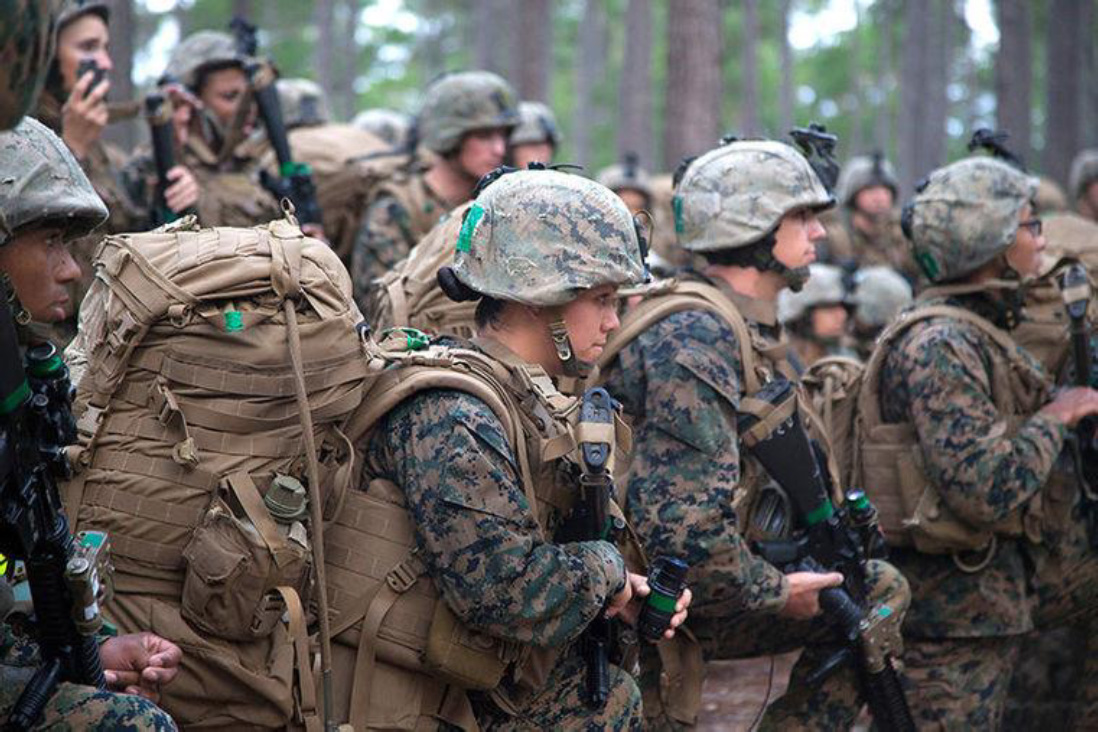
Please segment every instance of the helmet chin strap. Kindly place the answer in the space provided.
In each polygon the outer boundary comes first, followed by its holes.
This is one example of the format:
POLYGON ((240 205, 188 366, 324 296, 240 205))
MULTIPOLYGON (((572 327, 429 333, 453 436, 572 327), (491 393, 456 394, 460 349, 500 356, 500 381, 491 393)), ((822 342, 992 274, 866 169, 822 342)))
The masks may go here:
POLYGON ((18 326, 25 326, 29 324, 32 318, 30 312, 23 306, 7 273, 0 273, 0 296, 5 297, 10 306, 13 318, 18 326))
POLYGON ((590 365, 579 360, 571 343, 563 317, 558 316, 548 326, 549 330, 558 358, 562 364, 564 374, 569 377, 585 377, 590 370, 590 365))

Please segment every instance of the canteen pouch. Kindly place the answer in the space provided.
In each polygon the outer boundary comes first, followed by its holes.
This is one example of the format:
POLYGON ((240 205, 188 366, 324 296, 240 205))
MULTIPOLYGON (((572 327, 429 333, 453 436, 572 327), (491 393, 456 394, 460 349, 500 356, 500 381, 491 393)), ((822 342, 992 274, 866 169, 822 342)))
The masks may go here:
POLYGON ((275 588, 288 587, 307 599, 311 574, 311 557, 304 526, 296 521, 287 530, 276 525, 264 508, 256 488, 246 474, 236 474, 227 479, 231 495, 215 499, 183 551, 186 566, 182 596, 181 615, 195 627, 216 637, 228 640, 248 641, 267 637, 285 612, 285 603, 275 588), (230 505, 231 497, 238 497, 250 490, 253 494, 243 500, 242 517, 230 505))
POLYGON ((489 690, 498 686, 508 665, 519 656, 517 646, 472 630, 462 624, 445 603, 439 600, 435 605, 424 654, 424 666, 431 675, 444 681, 471 690, 489 690))

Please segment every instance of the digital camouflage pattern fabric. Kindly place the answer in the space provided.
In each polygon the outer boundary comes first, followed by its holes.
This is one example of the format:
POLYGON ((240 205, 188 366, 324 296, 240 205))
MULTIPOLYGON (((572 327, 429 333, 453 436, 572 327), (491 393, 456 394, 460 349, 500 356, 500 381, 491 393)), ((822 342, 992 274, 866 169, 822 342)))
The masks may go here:
MULTIPOLYGON (((39 723, 33 729, 54 732, 114 732, 118 730, 142 730, 150 732, 167 732, 177 729, 170 717, 152 702, 141 697, 121 694, 85 686, 63 683, 49 702, 39 723)), ((0 722, 4 722, 40 662, 37 646, 27 640, 16 637, 5 624, 0 629, 0 722)))
POLYGON ((246 59, 237 52, 235 41, 229 34, 220 31, 204 30, 192 34, 177 45, 170 56, 167 69, 182 84, 196 91, 203 72, 209 69, 232 66, 242 67, 246 59))
POLYGON ((454 272, 463 283, 476 292, 494 298, 538 306, 562 305, 575 298, 579 292, 602 285, 640 284, 646 275, 633 218, 622 201, 605 187, 576 175, 546 170, 533 170, 508 173, 485 189, 468 210, 456 244, 454 272))
POLYGON ((418 118, 420 141, 430 150, 439 154, 447 154, 458 148, 464 135, 475 130, 495 128, 513 128, 519 121, 516 96, 513 89, 502 77, 488 71, 469 71, 444 75, 427 88, 418 118))
POLYGON ((545 143, 549 143, 555 148, 559 147, 562 141, 562 137, 553 112, 548 106, 540 102, 528 101, 521 101, 517 107, 518 123, 512 131, 509 140, 511 146, 545 143))
POLYGON ((731 142, 706 153, 690 164, 680 183, 673 201, 676 229, 681 247, 693 252, 715 251, 743 246, 756 242, 777 228, 783 215, 800 208, 821 209, 832 206, 833 200, 805 158, 790 146, 780 142, 760 140, 731 142), (751 176, 741 174, 746 169, 753 171, 751 176))
POLYGON ((0 11, 0 132, 14 127, 33 106, 43 87, 50 62, 54 55, 56 36, 57 0, 15 0, 4 3, 0 11))

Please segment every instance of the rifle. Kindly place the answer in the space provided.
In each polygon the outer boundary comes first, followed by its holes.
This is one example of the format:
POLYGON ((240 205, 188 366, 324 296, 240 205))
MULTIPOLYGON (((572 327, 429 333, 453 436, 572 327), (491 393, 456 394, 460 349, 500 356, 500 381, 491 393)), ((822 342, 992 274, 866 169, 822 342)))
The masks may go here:
POLYGON ((839 177, 840 167, 834 153, 839 138, 834 134, 828 133, 825 126, 813 122, 807 128, 797 127, 790 131, 790 136, 803 153, 829 193, 833 193, 839 177))
MULTIPOLYGON (((614 421, 613 400, 604 388, 593 388, 585 392, 582 398, 580 417, 580 438, 584 426, 590 424, 592 439, 580 442, 581 470, 579 481, 580 495, 567 520, 559 529, 556 536, 557 543, 600 540, 613 541, 616 528, 610 519, 609 510, 610 498, 613 490, 612 477, 609 471, 609 462, 613 447, 612 440, 598 440, 596 430, 612 434, 614 421)), ((609 654, 613 639, 613 626, 600 610, 584 631, 581 642, 586 665, 585 700, 592 709, 602 709, 609 695, 609 654)))
MULTIPOLYGON (((1066 267, 1056 280, 1070 321, 1070 335, 1075 386, 1094 387, 1092 376, 1093 361, 1090 346, 1090 330, 1087 315, 1091 294, 1090 282, 1085 267, 1079 263, 1073 263, 1066 267)), ((1087 417, 1081 420, 1067 440, 1068 447, 1073 459, 1075 471, 1080 484, 1081 504, 1091 548, 1098 548, 1098 445, 1098 419, 1087 417)))
MULTIPOLYGON (((831 502, 831 480, 820 466, 826 464, 818 444, 810 440, 798 415, 798 402, 792 382, 775 379, 753 396, 758 408, 740 413, 737 421, 741 439, 749 451, 787 494, 792 511, 793 538, 756 543, 761 556, 784 571, 842 572, 844 584, 819 592, 819 601, 823 614, 843 647, 810 676, 810 682, 818 682, 842 664, 853 661, 862 691, 877 728, 884 730, 914 731, 915 727, 891 657, 900 646, 899 624, 902 620, 889 606, 868 607, 866 564, 866 536, 844 506, 836 508, 831 502)), ((862 496, 851 501, 860 512, 862 496)))
POLYGON ((167 173, 175 166, 174 155, 174 132, 172 126, 172 106, 163 93, 153 92, 145 97, 145 116, 149 125, 153 156, 157 177, 153 209, 151 216, 153 228, 174 221, 182 215, 194 214, 193 208, 189 208, 180 214, 175 213, 167 205, 165 199, 165 191, 171 184, 167 173))
POLYGON ((102 624, 99 608, 109 594, 109 550, 106 533, 86 532, 75 543, 61 505, 56 480, 72 475, 63 447, 75 440, 75 428, 70 409, 72 391, 66 367, 51 344, 28 349, 25 373, 7 300, 0 297, 0 551, 10 560, 21 560, 25 566, 33 603, 42 666, 35 672, 9 714, 5 730, 27 730, 36 724, 59 683, 68 682, 104 688, 105 680, 95 636, 102 624))
POLYGON ((280 201, 286 197, 292 202, 297 219, 303 224, 322 225, 322 217, 310 166, 293 160, 276 85, 276 75, 269 61, 254 59, 258 46, 255 26, 236 16, 230 24, 236 43, 238 52, 248 58, 244 67, 252 88, 259 115, 275 153, 279 168, 279 176, 272 176, 266 170, 260 171, 260 183, 280 201))

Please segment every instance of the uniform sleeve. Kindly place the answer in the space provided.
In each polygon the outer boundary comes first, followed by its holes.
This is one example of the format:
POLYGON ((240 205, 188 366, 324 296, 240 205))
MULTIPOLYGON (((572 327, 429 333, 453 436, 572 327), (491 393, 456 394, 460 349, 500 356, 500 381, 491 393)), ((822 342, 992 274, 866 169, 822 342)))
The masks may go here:
POLYGON ((990 366, 984 359, 987 347, 977 335, 948 323, 935 323, 918 332, 888 359, 896 358, 897 374, 909 385, 909 416, 914 425, 929 479, 935 484, 947 505, 960 517, 978 526, 996 523, 1029 501, 1044 485, 1064 442, 1066 428, 1057 420, 1037 413, 1024 422, 1013 438, 1007 437, 1007 417, 998 412, 992 398, 990 366))
POLYGON ((363 307, 366 301, 370 284, 373 280, 382 276, 408 255, 415 242, 410 225, 410 214, 393 196, 381 196, 368 206, 356 232, 352 256, 352 273, 355 300, 363 307))
POLYGON ((623 352, 611 370, 607 386, 637 418, 633 457, 627 485, 627 507, 630 519, 652 557, 665 554, 681 558, 692 567, 689 580, 694 596, 690 614, 700 617, 725 615, 737 611, 776 613, 785 606, 789 586, 780 570, 751 552, 740 531, 733 502, 741 477, 735 411, 740 395, 739 353, 735 334, 713 315, 703 312, 677 313, 648 329, 623 352))
POLYGON ((514 456, 496 416, 478 399, 458 392, 432 391, 414 397, 393 411, 381 426, 369 457, 380 473, 403 488, 425 562, 448 606, 470 626, 497 637, 543 646, 561 645, 575 638, 626 583, 623 558, 612 544, 599 541, 554 545, 543 538, 519 479, 514 456))

